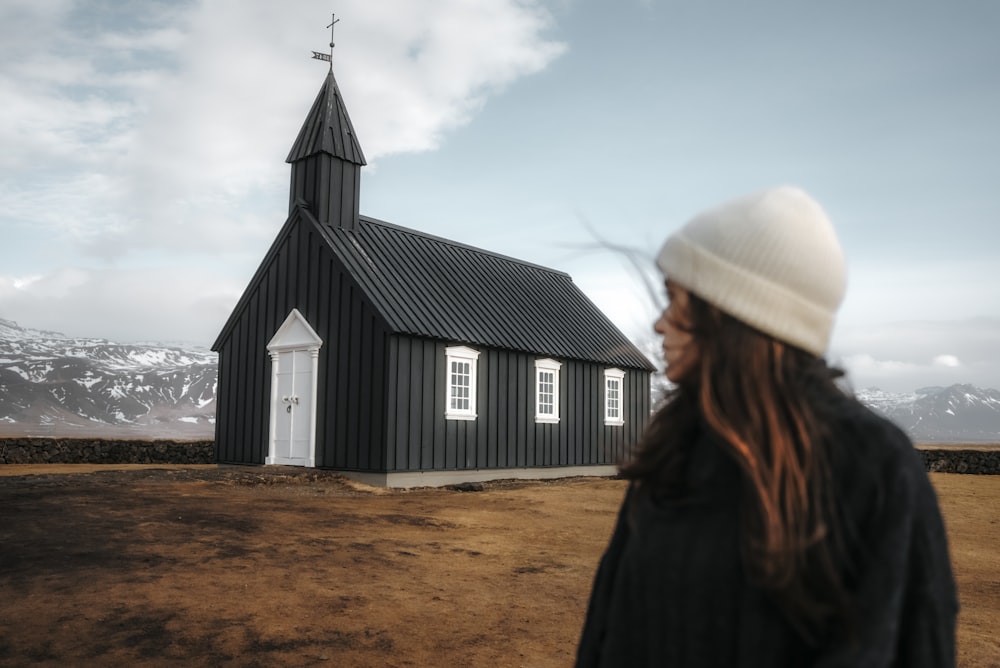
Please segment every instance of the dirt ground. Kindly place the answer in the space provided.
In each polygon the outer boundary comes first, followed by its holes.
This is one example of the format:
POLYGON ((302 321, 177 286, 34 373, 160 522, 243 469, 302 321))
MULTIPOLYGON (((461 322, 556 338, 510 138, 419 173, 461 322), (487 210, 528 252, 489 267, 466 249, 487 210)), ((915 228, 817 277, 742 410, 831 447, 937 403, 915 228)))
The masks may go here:
MULTIPOLYGON (((594 570, 608 538, 624 488, 623 482, 604 479, 490 483, 477 492, 451 489, 379 490, 315 470, 224 467, 0 467, 0 666, 220 666, 571 666, 594 570)), ((948 524, 963 606, 960 624, 960 666, 1000 666, 1000 570, 999 477, 934 474, 948 524)))

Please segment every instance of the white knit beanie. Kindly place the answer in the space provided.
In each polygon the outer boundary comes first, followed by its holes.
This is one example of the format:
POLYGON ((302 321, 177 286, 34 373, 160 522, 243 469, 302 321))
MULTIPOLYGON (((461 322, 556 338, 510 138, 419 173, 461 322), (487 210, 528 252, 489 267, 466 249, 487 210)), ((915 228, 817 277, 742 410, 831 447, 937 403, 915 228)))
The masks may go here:
POLYGON ((738 198, 701 213, 668 238, 657 257, 657 265, 666 277, 739 320, 767 334, 822 357, 828 348, 836 311, 842 301, 846 286, 846 263, 833 227, 820 205, 799 188, 783 186, 738 198))

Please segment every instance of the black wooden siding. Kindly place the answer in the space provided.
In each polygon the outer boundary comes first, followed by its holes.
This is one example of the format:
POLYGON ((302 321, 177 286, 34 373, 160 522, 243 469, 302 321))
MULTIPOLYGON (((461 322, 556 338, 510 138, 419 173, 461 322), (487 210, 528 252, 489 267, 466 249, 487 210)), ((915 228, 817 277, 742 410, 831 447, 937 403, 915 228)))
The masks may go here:
POLYGON ((616 464, 637 440, 649 414, 648 371, 625 367, 624 395, 625 426, 604 426, 604 370, 612 365, 560 358, 560 423, 535 423, 535 362, 541 355, 472 344, 480 353, 477 375, 477 420, 445 420, 445 340, 391 333, 340 257, 323 239, 330 232, 298 207, 276 240, 214 348, 219 352, 219 380, 216 445, 218 462, 261 465, 268 452, 271 366, 266 346, 293 307, 298 309, 323 340, 318 359, 316 461, 318 467, 377 472, 598 465, 616 464))
POLYGON ((360 168, 354 164, 331 160, 326 156, 320 154, 294 162, 292 169, 289 212, 293 210, 297 201, 303 200, 308 202, 318 221, 326 223, 333 221, 342 221, 343 226, 348 229, 356 229, 358 222, 358 204, 360 197, 360 168))
POLYGON ((559 423, 535 423, 535 355, 513 351, 476 347, 480 352, 477 374, 477 418, 473 420, 446 420, 446 349, 449 343, 422 337, 390 336, 388 350, 387 472, 400 471, 612 465, 626 457, 645 425, 649 415, 649 374, 646 370, 625 369, 623 410, 626 424, 619 426, 604 425, 604 371, 608 366, 574 360, 560 360, 559 423))
POLYGON ((269 438, 271 362, 266 346, 293 307, 298 309, 324 342, 319 354, 317 393, 316 465, 321 467, 372 470, 384 470, 384 431, 385 383, 380 381, 385 372, 387 328, 333 252, 323 243, 316 225, 308 218, 294 213, 282 230, 237 307, 238 318, 230 323, 214 347, 219 353, 219 389, 217 401, 216 453, 219 463, 264 464, 269 438))

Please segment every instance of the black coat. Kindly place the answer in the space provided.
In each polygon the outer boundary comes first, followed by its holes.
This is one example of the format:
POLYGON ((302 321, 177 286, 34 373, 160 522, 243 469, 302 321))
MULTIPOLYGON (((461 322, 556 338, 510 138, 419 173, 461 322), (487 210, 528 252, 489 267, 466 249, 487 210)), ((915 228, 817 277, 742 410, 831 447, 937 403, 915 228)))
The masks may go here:
POLYGON ((700 437, 688 456, 686 475, 690 492, 682 499, 663 499, 641 487, 631 486, 623 503, 614 533, 597 573, 577 656, 578 667, 606 666, 733 667, 923 667, 954 666, 957 599, 943 523, 935 494, 920 458, 905 433, 846 396, 828 407, 835 447, 830 454, 832 483, 853 557, 851 584, 854 603, 852 639, 809 644, 795 631, 769 596, 749 582, 741 559, 739 509, 742 499, 743 476, 716 438, 700 437))

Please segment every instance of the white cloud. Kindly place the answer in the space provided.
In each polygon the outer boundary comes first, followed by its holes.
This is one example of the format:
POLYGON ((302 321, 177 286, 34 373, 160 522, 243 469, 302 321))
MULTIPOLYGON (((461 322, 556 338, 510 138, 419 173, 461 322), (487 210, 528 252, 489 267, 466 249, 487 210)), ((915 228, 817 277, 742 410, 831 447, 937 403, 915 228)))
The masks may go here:
POLYGON ((123 341, 147 340, 182 341, 204 345, 210 344, 221 328, 244 287, 243 281, 213 273, 190 275, 171 269, 114 269, 96 270, 73 267, 60 269, 25 283, 22 279, 0 276, 0 315, 27 327, 57 331, 73 336, 100 337, 123 341))
MULTIPOLYGON (((5 147, 0 164, 6 185, 0 188, 0 207, 15 222, 42 226, 72 237, 97 256, 114 257, 136 248, 197 247, 210 252, 273 232, 284 211, 288 170, 283 160, 322 80, 324 65, 307 61, 310 49, 322 50, 329 37, 321 24, 330 7, 318 0, 296 4, 296 12, 274 2, 206 1, 182 5, 142 5, 142 13, 98 15, 83 23, 74 20, 74 11, 101 11, 82 3, 55 3, 44 12, 26 5, 0 10, 0 23, 8 22, 0 57, 12 65, 0 77, 0 142, 5 147), (268 219, 264 228, 254 228, 261 200, 268 219), (37 48, 40 34, 53 48, 37 48), (256 198, 252 207, 240 206, 246 197, 256 198)), ((516 79, 544 69, 565 47, 545 36, 551 20, 539 4, 517 0, 354 2, 343 2, 335 55, 337 75, 369 161, 391 153, 436 149, 445 133, 467 122, 485 99, 516 79)))
POLYGON ((935 366, 950 368, 956 368, 961 366, 961 363, 957 356, 947 354, 937 356, 932 360, 932 364, 935 366))
POLYGON ((437 148, 444 132, 466 123, 489 96, 522 76, 541 70, 564 51, 565 46, 542 37, 551 24, 547 12, 535 3, 506 2, 470 3, 459 0, 426 0, 401 4, 366 2, 357 7, 357 33, 353 24, 342 29, 366 66, 337 71, 346 95, 356 93, 359 99, 372 101, 354 120, 369 157, 437 148))
POLYGON ((995 356, 996 341, 1000 341, 1000 318, 970 318, 961 320, 919 321, 906 321, 842 328, 837 329, 831 351, 831 360, 845 367, 856 387, 877 387, 890 391, 910 391, 924 386, 969 383, 983 387, 1000 388, 1000 365, 995 356))
POLYGON ((7 287, 8 287, 5 283, 9 280, 9 287, 18 290, 27 288, 32 284, 44 277, 40 275, 29 275, 31 276, 14 277, 6 280, 2 277, 0 277, 0 291, 7 287))
MULTIPOLYGON (((58 239, 61 249, 84 251, 73 266, 33 266, 31 276, 0 276, 0 314, 29 326, 114 338, 169 338, 210 341, 245 285, 247 255, 259 261, 287 212, 288 167, 283 161, 324 77, 324 64, 308 60, 310 50, 326 50, 329 4, 315 0, 296 3, 294 11, 277 2, 224 0, 98 5, 77 0, 9 1, 0 6, 0 100, 0 228, 22 234, 17 247, 25 250, 33 237, 58 239), (134 267, 150 254, 173 257, 144 272, 134 267), (207 297, 204 285, 218 286, 207 297)), ((547 36, 552 21, 540 3, 532 0, 398 0, 382 2, 351 0, 339 4, 335 70, 369 163, 386 154, 436 149, 447 132, 466 123, 486 99, 517 79, 545 68, 565 47, 547 36)))

